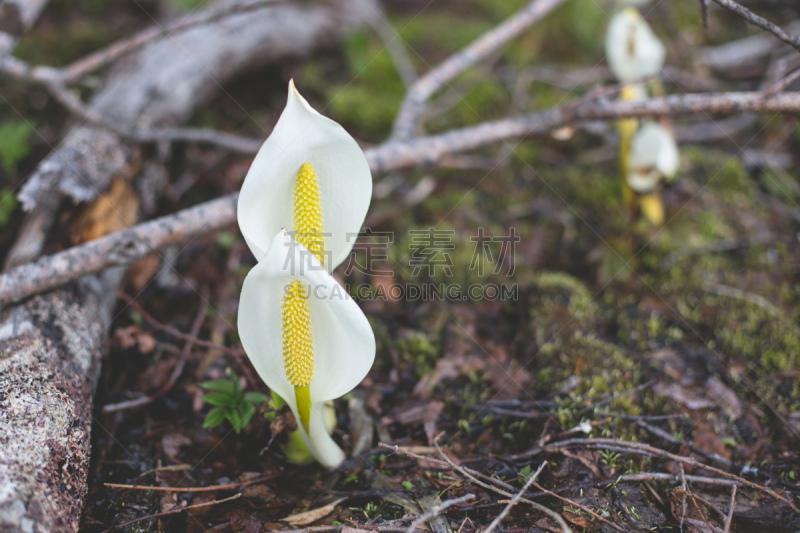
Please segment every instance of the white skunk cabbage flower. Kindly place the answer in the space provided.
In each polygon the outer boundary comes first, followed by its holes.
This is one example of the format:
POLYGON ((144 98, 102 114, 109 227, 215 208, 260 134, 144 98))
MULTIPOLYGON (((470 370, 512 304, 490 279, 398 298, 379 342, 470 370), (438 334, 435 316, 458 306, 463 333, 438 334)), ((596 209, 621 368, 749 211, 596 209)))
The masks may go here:
POLYGON ((241 231, 254 256, 260 261, 267 251, 274 236, 284 227, 331 271, 348 257, 366 215, 372 194, 372 178, 366 158, 356 142, 339 124, 321 115, 308 104, 290 81, 286 107, 272 132, 259 151, 244 181, 238 202, 237 216, 241 231))
POLYGON ((647 122, 635 133, 631 141, 627 167, 628 171, 626 179, 629 186, 638 193, 646 193, 651 192, 662 178, 671 178, 678 172, 680 160, 679 151, 675 139, 669 131, 660 124, 655 122, 647 122))
POLYGON ((662 68, 664 64, 666 53, 664 46, 638 11, 632 7, 627 7, 613 17, 608 27, 605 44, 606 57, 610 67, 617 79, 623 83, 628 83, 657 74, 662 68))
POLYGON ((240 299, 238 325, 242 345, 263 381, 286 401, 298 421, 298 428, 309 450, 322 465, 330 468, 338 466, 345 458, 344 453, 329 435, 325 403, 341 396, 358 386, 373 364, 376 347, 374 335, 367 318, 341 285, 328 272, 315 255, 281 229, 274 238, 266 253, 245 279, 240 299))

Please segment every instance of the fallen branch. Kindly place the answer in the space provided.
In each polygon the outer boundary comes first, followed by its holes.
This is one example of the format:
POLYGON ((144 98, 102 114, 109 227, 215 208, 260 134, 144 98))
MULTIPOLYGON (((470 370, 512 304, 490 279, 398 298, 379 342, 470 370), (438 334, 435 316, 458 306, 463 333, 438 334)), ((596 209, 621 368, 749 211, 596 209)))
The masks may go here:
POLYGON ((800 51, 800 37, 791 35, 783 30, 778 26, 764 18, 757 15, 743 6, 732 0, 712 0, 717 4, 735 13, 752 24, 757 26, 772 34, 779 39, 795 48, 796 50, 800 51))
POLYGON ((472 43, 431 70, 415 82, 407 93, 395 118, 391 138, 398 139, 412 138, 417 121, 424 109, 425 103, 434 93, 457 76, 517 36, 556 7, 564 2, 564 0, 534 0, 504 22, 483 35, 472 43))
MULTIPOLYGON (((500 480, 485 475, 470 469, 456 465, 443 453, 436 440, 433 441, 443 460, 421 456, 395 445, 390 445, 383 443, 378 444, 382 447, 390 449, 403 455, 419 460, 437 464, 446 469, 453 470, 471 480, 471 482, 493 492, 509 497, 514 497, 516 489, 510 485, 500 480), (485 479, 487 482, 481 481, 479 478, 485 479)), ((534 508, 546 514, 558 522, 564 533, 572 533, 571 529, 560 515, 550 509, 528 499, 520 497, 520 500, 530 505, 534 508)))
POLYGON ((605 446, 610 446, 617 450, 629 450, 642 451, 652 455, 666 458, 680 463, 707 470, 737 482, 744 486, 760 491, 788 504, 795 512, 800 512, 791 499, 771 489, 720 469, 701 463, 692 458, 677 455, 647 444, 602 438, 588 438, 584 439, 573 439, 557 442, 543 446, 543 451, 556 450, 563 447, 582 446, 590 448, 601 448, 605 446))
MULTIPOLYGON (((543 111, 454 130, 436 135, 415 138, 407 141, 389 141, 379 146, 365 151, 371 169, 376 173, 424 164, 433 164, 451 153, 472 150, 497 142, 538 134, 544 134, 563 126, 590 120, 608 120, 627 117, 658 117, 700 113, 728 114, 738 112, 774 112, 787 113, 800 112, 800 93, 782 93, 770 97, 761 92, 679 95, 632 102, 586 103, 574 107, 569 104, 543 111)), ((126 265, 167 244, 226 227, 236 222, 236 193, 196 206, 87 243, 18 267, 0 276, 0 303, 14 302, 90 273, 112 266, 126 265)), ((237 138, 238 147, 254 151, 260 140, 237 138)))
POLYGON ((200 487, 172 487, 154 486, 136 485, 109 483, 104 483, 105 487, 135 490, 141 490, 167 492, 190 493, 208 492, 235 489, 236 488, 242 488, 274 479, 280 475, 270 475, 247 481, 200 487))
POLYGON ((421 525, 426 521, 438 516, 446 509, 454 505, 473 500, 476 496, 473 494, 468 494, 461 497, 444 501, 440 504, 434 505, 430 510, 423 513, 416 517, 406 530, 406 533, 413 533, 417 531, 417 527, 421 525))
POLYGON ((522 489, 519 490, 511 499, 498 516, 497 515, 484 532, 485 533, 491 533, 502 521, 508 514, 513 507, 527 491, 532 484, 534 484, 539 475, 547 464, 545 460, 539 467, 533 475, 528 478, 522 489))
POLYGON ((239 498, 243 495, 240 493, 221 500, 216 500, 187 506, 142 517, 117 524, 104 531, 104 533, 116 529, 129 526, 133 524, 147 520, 153 519, 176 514, 195 509, 219 504, 231 501, 239 498))

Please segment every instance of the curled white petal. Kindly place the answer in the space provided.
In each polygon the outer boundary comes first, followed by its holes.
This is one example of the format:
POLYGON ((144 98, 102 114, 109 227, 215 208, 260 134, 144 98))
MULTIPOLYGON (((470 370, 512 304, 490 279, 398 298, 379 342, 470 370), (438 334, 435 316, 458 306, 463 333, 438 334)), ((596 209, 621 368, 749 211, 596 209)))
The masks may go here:
POLYGON ((374 361, 375 351, 375 339, 368 321, 362 311, 342 287, 307 249, 293 239, 282 229, 274 238, 267 252, 245 279, 240 299, 238 319, 238 328, 243 347, 263 381, 284 399, 297 416, 294 387, 288 380, 283 366, 281 305, 286 286, 294 280, 300 280, 306 289, 311 317, 315 367, 309 387, 312 405, 309 432, 301 431, 310 450, 321 463, 330 467, 334 460, 343 455, 326 431, 322 408, 326 401, 339 397, 353 389, 366 376, 374 361))
POLYGON ((366 158, 356 142, 339 124, 321 115, 311 107, 290 82, 287 104, 273 131, 259 151, 244 181, 239 199, 237 214, 240 228, 249 247, 259 261, 265 255, 274 235, 283 228, 292 229, 292 192, 299 168, 305 163, 311 163, 319 182, 324 223, 325 249, 331 259, 328 269, 333 269, 347 258, 363 223, 372 195, 372 178, 366 158))
POLYGON ((610 68, 620 82, 626 83, 657 74, 663 67, 666 55, 666 51, 663 45, 646 22, 635 8, 628 7, 616 14, 612 19, 607 30, 605 46, 606 55, 610 68))
POLYGON ((672 177, 678 172, 680 160, 679 151, 673 136, 662 126, 655 122, 646 122, 633 136, 629 153, 627 182, 635 191, 643 193, 651 191, 656 185, 660 179, 672 177))

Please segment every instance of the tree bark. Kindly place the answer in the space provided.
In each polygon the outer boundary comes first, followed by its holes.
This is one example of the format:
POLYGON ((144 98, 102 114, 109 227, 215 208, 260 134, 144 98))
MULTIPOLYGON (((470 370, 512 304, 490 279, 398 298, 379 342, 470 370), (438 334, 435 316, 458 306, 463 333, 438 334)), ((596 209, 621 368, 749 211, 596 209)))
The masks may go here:
MULTIPOLYGON (((0 532, 77 531, 79 524, 89 462, 92 401, 122 269, 111 269, 6 309, 0 317, 0 532)), ((331 44, 353 28, 367 23, 377 11, 372 0, 333 0, 324 3, 281 5, 253 13, 233 16, 168 37, 131 57, 112 70, 104 87, 92 100, 92 107, 117 121, 147 127, 180 123, 188 118, 196 107, 215 96, 224 81, 247 69, 275 61, 306 55, 319 47, 331 44)), ((22 251, 10 264, 39 255, 41 246, 62 193, 76 201, 87 201, 105 189, 113 176, 131 177, 138 160, 138 149, 110 132, 79 125, 71 130, 55 151, 42 162, 24 190, 22 198, 32 220, 20 234, 33 245, 14 247, 22 251)))

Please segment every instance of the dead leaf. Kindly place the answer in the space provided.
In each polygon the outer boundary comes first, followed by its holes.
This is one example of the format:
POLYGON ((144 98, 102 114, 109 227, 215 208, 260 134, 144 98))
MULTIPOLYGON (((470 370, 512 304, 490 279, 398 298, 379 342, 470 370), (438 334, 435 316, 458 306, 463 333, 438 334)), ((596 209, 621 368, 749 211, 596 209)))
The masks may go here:
POLYGON ((150 254, 137 261, 130 266, 126 274, 125 285, 130 288, 131 292, 137 293, 143 289, 156 273, 161 263, 160 257, 156 254, 150 254))
POLYGON ((693 416, 693 422, 695 425, 693 432, 693 443, 696 448, 709 453, 716 454, 727 459, 730 459, 730 454, 723 441, 723 436, 709 423, 704 416, 693 416))
POLYGON ((327 516, 332 513, 338 504, 345 500, 345 498, 341 498, 322 507, 289 516, 281 520, 295 526, 304 526, 319 520, 327 516))
POLYGON ((258 533, 261 529, 262 523, 253 516, 249 515, 244 511, 240 509, 236 509, 231 512, 229 526, 234 531, 244 533, 258 533))
POLYGON ((729 416, 736 420, 741 417, 743 410, 741 402, 736 393, 717 378, 712 377, 706 380, 705 391, 706 396, 712 401, 724 409, 729 416))
POLYGON ((97 197, 82 210, 70 228, 70 239, 73 244, 78 244, 98 238, 104 235, 125 229, 132 225, 137 219, 139 204, 138 196, 131 185, 125 180, 118 178, 113 180, 111 185, 107 191, 97 197))
POLYGON ((666 387, 661 384, 656 385, 654 389, 656 393, 668 396, 675 401, 680 404, 691 410, 699 410, 711 408, 715 405, 711 402, 694 394, 676 383, 673 383, 666 387))
POLYGON ((181 433, 174 432, 163 435, 161 442, 164 453, 171 462, 178 462, 177 456, 180 452, 180 447, 191 445, 192 441, 185 435, 181 433))
POLYGON ((569 522, 575 525, 583 528, 592 526, 593 522, 589 518, 585 516, 575 514, 572 512, 566 511, 561 513, 564 518, 569 522))
POLYGON ((144 354, 151 353, 155 348, 156 342, 153 336, 149 333, 143 332, 139 326, 135 325, 116 329, 114 333, 114 338, 122 349, 131 349, 134 345, 138 345, 139 351, 144 354))

